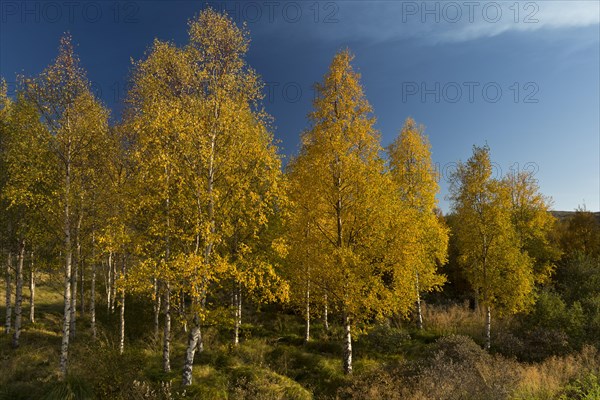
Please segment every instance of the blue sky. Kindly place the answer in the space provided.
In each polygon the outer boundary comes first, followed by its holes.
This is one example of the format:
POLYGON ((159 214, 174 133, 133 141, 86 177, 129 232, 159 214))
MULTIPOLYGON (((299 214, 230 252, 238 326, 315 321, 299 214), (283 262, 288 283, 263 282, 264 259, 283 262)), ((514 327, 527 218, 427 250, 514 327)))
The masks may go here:
MULTIPOLYGON (((267 81, 265 107, 275 117, 276 135, 286 156, 295 152, 311 106, 313 82, 320 80, 336 50, 348 47, 356 54, 355 67, 360 71, 366 94, 373 106, 384 146, 392 141, 408 115, 425 125, 432 144, 433 158, 442 170, 440 204, 443 210, 448 210, 446 178, 457 160, 468 159, 473 145, 489 144, 499 176, 514 168, 534 170, 543 192, 554 199, 554 210, 571 210, 584 203, 589 210, 600 211, 600 1, 491 2, 485 1, 379 1, 287 1, 211 2, 214 8, 227 10, 237 22, 248 21, 252 42, 247 61, 267 81)), ((186 22, 208 3, 195 1, 19 1, 0 1, 0 74, 11 83, 17 73, 37 74, 55 58, 60 35, 66 31, 72 32, 81 59, 99 96, 113 111, 113 117, 118 120, 132 58, 140 59, 154 38, 186 43, 186 22)))

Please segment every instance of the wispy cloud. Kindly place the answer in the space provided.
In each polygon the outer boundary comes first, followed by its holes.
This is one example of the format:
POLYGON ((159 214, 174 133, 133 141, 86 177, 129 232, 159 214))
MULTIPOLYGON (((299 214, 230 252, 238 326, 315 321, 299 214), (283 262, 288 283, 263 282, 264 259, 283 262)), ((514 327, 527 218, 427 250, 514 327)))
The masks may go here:
MULTIPOLYGON (((591 26, 600 24, 600 2, 596 0, 580 1, 556 0, 532 1, 497 1, 444 0, 440 1, 347 1, 331 2, 336 8, 333 19, 338 22, 313 24, 308 18, 296 26, 310 36, 315 35, 324 40, 362 40, 374 42, 409 39, 420 39, 429 43, 460 42, 495 36, 508 32, 521 32, 591 26)), ((281 29, 284 21, 271 25, 271 29, 281 29)))
MULTIPOLYGON (((537 2, 523 2, 517 3, 519 7, 515 7, 515 3, 508 3, 504 2, 498 3, 502 12, 502 16, 497 22, 493 22, 495 17, 494 11, 489 11, 488 18, 479 14, 480 18, 472 23, 462 23, 454 29, 442 29, 438 37, 443 41, 465 41, 479 38, 496 36, 509 31, 534 31, 544 29, 555 29, 592 26, 600 23, 600 2, 594 1, 541 1, 537 2)), ((487 9, 493 10, 495 6, 487 9)))

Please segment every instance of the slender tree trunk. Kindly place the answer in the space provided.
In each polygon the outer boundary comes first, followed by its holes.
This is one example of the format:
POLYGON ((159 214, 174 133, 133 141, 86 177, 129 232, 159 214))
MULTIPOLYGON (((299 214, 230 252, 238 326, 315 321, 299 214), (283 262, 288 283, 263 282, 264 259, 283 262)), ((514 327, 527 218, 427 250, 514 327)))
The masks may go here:
POLYGON ((78 271, 79 263, 77 262, 73 270, 72 279, 72 290, 70 312, 71 313, 70 320, 70 338, 73 339, 75 338, 76 330, 76 317, 77 289, 78 271))
MULTIPOLYGON (((120 330, 119 351, 120 354, 123 354, 124 350, 125 336, 125 289, 123 284, 120 289, 121 293, 120 316, 120 322, 119 326, 120 330)), ((123 279, 125 278, 125 254, 122 255, 121 274, 120 278, 123 279)))
POLYGON ((117 272, 116 267, 116 259, 113 259, 111 265, 109 266, 111 270, 111 274, 110 289, 111 294, 110 313, 114 313, 115 309, 116 295, 116 285, 115 287, 116 275, 117 272))
POLYGON ((487 273, 487 239, 484 235, 483 240, 483 245, 484 250, 483 255, 483 280, 484 284, 483 291, 483 297, 485 308, 486 315, 485 324, 485 349, 489 350, 491 346, 491 309, 489 299, 487 273))
POLYGON ((420 294, 417 294, 417 328, 420 330, 424 329, 423 328, 423 324, 422 307, 421 303, 420 294))
POLYGON ((81 255, 81 247, 80 234, 83 216, 82 210, 79 213, 76 231, 75 243, 76 251, 76 262, 72 277, 72 285, 71 308, 70 329, 70 333, 71 339, 75 338, 76 330, 76 319, 77 303, 78 281, 78 274, 82 264, 81 255))
POLYGON ((64 217, 64 230, 65 264, 64 287, 64 309, 62 335, 60 362, 60 371, 62 379, 66 378, 68 359, 68 351, 70 334, 71 298, 71 277, 72 259, 71 236, 70 213, 69 205, 70 201, 70 158, 67 164, 67 170, 65 180, 65 194, 64 217))
POLYGON ((416 277, 416 293, 417 299, 416 303, 417 307, 417 327, 419 330, 423 329, 423 320, 421 302, 420 293, 419 276, 418 272, 415 273, 416 277))
POLYGON ((235 309, 234 312, 235 317, 234 326, 234 334, 233 343, 236 347, 239 343, 239 333, 241 324, 242 316, 242 305, 241 288, 239 283, 234 283, 234 299, 233 303, 235 309))
MULTIPOLYGON (((352 374, 352 348, 351 325, 351 321, 346 309, 344 311, 343 315, 344 335, 344 356, 343 365, 345 374, 352 374)), ((342 250, 343 247, 343 235, 342 212, 342 198, 341 194, 342 180, 338 172, 335 172, 334 177, 338 194, 338 197, 335 209, 337 218, 337 247, 342 250)), ((345 274, 344 281, 346 286, 349 278, 347 271, 345 274)), ((339 165, 339 157, 336 155, 335 159, 336 165, 339 165)), ((340 264, 343 265, 343 260, 340 259, 340 264)), ((346 288, 344 291, 344 296, 346 296, 346 288)))
POLYGON ((106 284, 107 306, 107 312, 110 312, 112 301, 112 288, 111 290, 112 284, 111 285, 112 279, 112 251, 109 251, 107 265, 107 274, 106 284))
POLYGON ((35 287, 36 283, 35 278, 34 253, 33 250, 30 254, 31 259, 30 270, 30 279, 29 283, 30 297, 30 322, 35 324, 35 287))
POLYGON ((305 343, 308 343, 310 340, 310 282, 308 279, 306 285, 305 306, 305 343))
POLYGON ((204 351, 203 340, 202 332, 201 327, 199 327, 198 338, 197 347, 197 351, 198 353, 202 353, 204 351))
POLYGON ((12 265, 12 255, 9 251, 6 267, 6 289, 5 306, 6 310, 5 331, 6 334, 10 334, 11 330, 12 320, 11 311, 12 313, 12 299, 11 301, 12 293, 12 265))
POLYGON ((16 273, 15 305, 15 320, 13 337, 13 341, 12 343, 15 348, 19 346, 19 342, 21 330, 22 316, 22 304, 23 274, 23 269, 25 254, 25 242, 22 238, 19 245, 19 250, 16 273))
POLYGON ((343 365, 345 374, 352 374, 352 347, 351 326, 351 322, 349 317, 345 313, 344 318, 344 360, 343 365))
POLYGON ((189 333, 188 338, 188 345, 186 351, 186 355, 183 370, 182 383, 186 386, 192 384, 192 375, 193 363, 195 355, 196 350, 198 345, 198 341, 201 335, 200 325, 197 313, 194 317, 194 321, 193 326, 189 333))
MULTIPOLYGON (((167 280, 164 284, 164 299, 163 303, 164 307, 163 345, 163 372, 171 372, 170 357, 170 346, 171 316, 170 297, 171 291, 170 284, 167 280)), ((165 166, 165 172, 167 179, 167 194, 165 202, 166 218, 165 254, 165 263, 170 263, 170 232, 171 234, 170 225, 171 227, 170 218, 170 198, 168 194, 169 184, 169 178, 170 176, 168 166, 165 166)))
POLYGON ((491 308, 487 303, 485 307, 486 309, 485 330, 485 350, 489 350, 491 346, 491 308))
MULTIPOLYGON (((204 346, 203 337, 202 333, 201 326, 199 326, 197 348, 197 352, 201 354, 204 350, 204 346)), ((206 277, 203 277, 203 286, 201 292, 201 302, 200 300, 201 309, 204 310, 206 306, 206 291, 205 287, 206 283, 206 277)))
POLYGON ((187 320, 185 314, 185 294, 183 290, 180 290, 179 303, 179 314, 183 324, 183 329, 186 334, 188 331, 187 324, 187 320))
POLYGON ((159 335, 159 320, 161 305, 161 300, 158 288, 158 279, 154 277, 153 281, 154 297, 154 305, 153 303, 154 309, 154 338, 158 343, 159 335))
POLYGON ((95 340, 97 336, 96 317, 96 303, 95 299, 96 295, 96 265, 95 261, 92 265, 91 285, 90 290, 90 316, 92 335, 95 340))
POLYGON ((238 319, 237 323, 238 327, 238 343, 239 341, 239 330, 241 329, 242 319, 242 305, 243 299, 241 287, 241 283, 238 283, 238 319))
POLYGON ((323 312, 324 326, 326 331, 329 331, 328 314, 328 301, 327 294, 325 294, 324 297, 324 314, 323 312))
POLYGON ((92 335, 95 340, 97 336, 96 323, 95 303, 96 287, 96 268, 95 247, 95 231, 92 234, 92 270, 90 294, 90 314, 92 335))
MULTIPOLYGON (((207 191, 208 198, 207 211, 207 219, 210 224, 210 232, 213 236, 216 232, 214 216, 214 200, 213 196, 214 174, 214 160, 216 140, 216 134, 213 130, 211 137, 211 150, 209 160, 208 174, 207 191)), ((194 328, 190 333, 195 332, 194 336, 194 340, 189 341, 183 369, 183 385, 187 386, 192 384, 192 378, 193 360, 200 336, 196 331, 199 327, 199 323, 195 323, 194 328)), ((210 266, 210 259, 212 250, 213 242, 208 240, 204 249, 204 263, 210 266)), ((203 282, 202 295, 201 301, 204 307, 206 282, 203 282)), ((218 107, 215 103, 214 115, 216 121, 218 117, 218 107)), ((194 320, 199 322, 197 311, 194 311, 194 320)))
POLYGON ((81 316, 83 316, 85 312, 85 293, 84 289, 85 279, 85 265, 81 259, 80 267, 81 265, 80 272, 80 287, 79 291, 80 295, 80 312, 81 316))
POLYGON ((234 312, 234 324, 233 345, 237 346, 239 342, 238 328, 238 318, 237 313, 238 309, 237 302, 238 304, 237 297, 237 290, 235 282, 234 283, 233 288, 231 294, 232 307, 234 312))
MULTIPOLYGON (((203 275, 202 283, 201 296, 200 305, 202 310, 205 310, 206 304, 206 275, 203 275)), ((197 351, 198 353, 202 353, 204 350, 204 345, 202 331, 201 326, 198 326, 199 330, 198 332, 197 351)))
POLYGON ((163 372, 171 372, 170 359, 170 334, 171 320, 170 297, 170 287, 169 283, 165 283, 164 298, 163 303, 164 307, 163 311, 164 315, 163 338, 163 372))

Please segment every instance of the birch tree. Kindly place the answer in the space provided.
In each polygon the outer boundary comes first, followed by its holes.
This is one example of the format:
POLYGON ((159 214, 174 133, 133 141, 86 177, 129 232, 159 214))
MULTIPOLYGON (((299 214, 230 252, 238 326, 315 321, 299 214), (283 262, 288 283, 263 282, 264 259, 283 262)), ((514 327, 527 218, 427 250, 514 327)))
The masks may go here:
MULTIPOLYGON (((4 326, 4 330, 5 334, 10 334, 12 323, 12 300, 11 296, 12 288, 12 255, 10 242, 14 236, 12 226, 13 226, 12 219, 8 212, 8 199, 4 196, 0 196, 0 236, 0 242, 2 250, 6 251, 3 273, 5 280, 5 308, 6 312, 4 326)), ((8 88, 5 80, 1 77, 0 82, 0 193, 4 192, 9 175, 8 164, 6 158, 9 141, 9 118, 12 102, 7 92, 8 88)))
POLYGON ((402 246, 405 251, 403 262, 412 266, 417 310, 417 325, 420 330, 423 324, 420 297, 421 293, 438 288, 444 281, 444 277, 438 274, 437 267, 445 262, 447 257, 448 235, 448 230, 436 213, 437 202, 435 197, 439 190, 435 167, 431 159, 431 153, 429 141, 425 135, 423 126, 417 126, 413 119, 408 117, 399 135, 388 148, 391 175, 396 187, 400 207, 408 216, 409 223, 405 228, 404 234, 400 235, 404 242, 402 246))
POLYGON ((15 102, 11 107, 6 123, 5 149, 2 157, 7 170, 4 189, 0 195, 6 203, 5 212, 9 213, 14 231, 12 232, 13 238, 8 240, 16 254, 15 285, 15 320, 13 338, 13 346, 18 347, 22 323, 24 271, 26 252, 35 245, 40 245, 39 240, 43 237, 48 225, 52 225, 52 219, 48 218, 49 210, 48 206, 53 199, 52 193, 55 189, 55 176, 50 159, 50 153, 46 146, 48 135, 40 122, 40 116, 31 101, 27 100, 23 91, 23 86, 19 85, 15 102))
POLYGON ((459 253, 459 262, 464 269, 465 276, 478 295, 481 303, 485 309, 485 348, 489 349, 491 345, 491 320, 492 308, 499 313, 515 313, 526 309, 533 301, 533 291, 535 279, 532 260, 522 248, 522 244, 511 219, 512 215, 510 194, 506 186, 492 176, 492 167, 488 147, 473 147, 473 156, 465 163, 460 163, 451 180, 451 192, 452 210, 455 215, 456 236, 459 253))
POLYGON ((64 268, 64 307, 60 364, 61 377, 65 376, 67 371, 71 316, 71 293, 74 222, 75 201, 78 197, 79 179, 88 146, 94 137, 107 129, 108 119, 108 112, 95 98, 90 89, 90 85, 75 53, 71 37, 66 35, 61 38, 58 56, 55 61, 37 77, 28 81, 28 97, 36 106, 45 129, 49 132, 49 147, 55 159, 56 169, 61 176, 60 196, 54 207, 62 210, 62 221, 64 268))
MULTIPOLYGON (((373 127, 375 120, 360 84, 360 75, 350 66, 353 56, 346 50, 336 54, 322 83, 316 85, 317 96, 313 103, 314 110, 308 115, 312 127, 302 135, 302 145, 299 155, 291 161, 289 168, 291 212, 305 222, 297 225, 300 231, 310 227, 303 241, 318 253, 313 265, 312 255, 301 260, 311 264, 311 281, 327 289, 328 301, 341 312, 344 326, 344 372, 352 373, 352 329, 368 318, 386 315, 392 310, 393 282, 385 282, 394 266, 385 262, 385 244, 391 213, 391 182, 384 168, 378 134, 373 127)), ((299 261, 295 268, 305 269, 307 265, 299 261)))
POLYGON ((133 135, 132 160, 134 172, 133 184, 135 196, 138 200, 133 206, 132 211, 136 216, 133 228, 137 233, 137 240, 140 244, 138 252, 142 260, 131 272, 131 279, 137 282, 137 289, 152 293, 156 302, 162 297, 163 330, 162 347, 164 372, 170 372, 171 324, 172 311, 171 306, 172 286, 177 278, 174 261, 181 248, 183 227, 179 225, 183 204, 182 165, 178 156, 182 151, 179 136, 184 120, 176 115, 183 110, 179 95, 189 87, 190 69, 184 53, 174 45, 156 40, 145 58, 134 65, 131 90, 128 95, 128 105, 124 129, 131 131, 133 135))
MULTIPOLYGON (((185 289, 191 300, 191 325, 183 371, 183 385, 191 384, 194 355, 200 339, 202 321, 206 318, 206 303, 211 285, 222 280, 232 272, 239 289, 242 285, 251 290, 255 287, 259 277, 274 276, 272 266, 263 259, 251 256, 254 242, 261 228, 265 226, 272 209, 279 178, 279 160, 267 126, 268 117, 260 106, 262 86, 256 73, 246 64, 245 57, 249 43, 248 33, 245 27, 238 28, 230 18, 211 9, 207 9, 189 23, 189 43, 185 50, 192 68, 194 78, 188 95, 183 95, 185 110, 198 110, 188 117, 192 129, 183 130, 182 139, 191 152, 184 152, 188 169, 192 174, 187 181, 192 189, 196 206, 192 215, 196 225, 191 229, 194 251, 186 255, 185 289)), ((237 312, 235 325, 239 326, 241 303, 238 299, 236 306, 237 312)))
POLYGON ((547 282, 555 269, 555 262, 560 258, 560 252, 556 245, 552 243, 551 235, 555 228, 556 219, 552 215, 550 211, 552 200, 540 192, 539 186, 532 172, 525 170, 520 171, 512 170, 502 179, 502 183, 506 186, 510 196, 511 212, 511 220, 522 246, 534 263, 534 270, 536 282, 541 283, 547 282))

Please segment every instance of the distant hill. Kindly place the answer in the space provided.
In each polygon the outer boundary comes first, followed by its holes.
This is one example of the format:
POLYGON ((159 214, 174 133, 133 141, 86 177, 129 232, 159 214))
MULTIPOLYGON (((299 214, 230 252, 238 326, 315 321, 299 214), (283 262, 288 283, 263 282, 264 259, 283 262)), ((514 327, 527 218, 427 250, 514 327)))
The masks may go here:
MULTIPOLYGON (((575 213, 575 211, 551 211, 551 214, 559 220, 561 221, 566 220, 572 217, 575 213)), ((594 216, 595 216, 597 221, 600 223, 600 212, 593 212, 594 216)))

